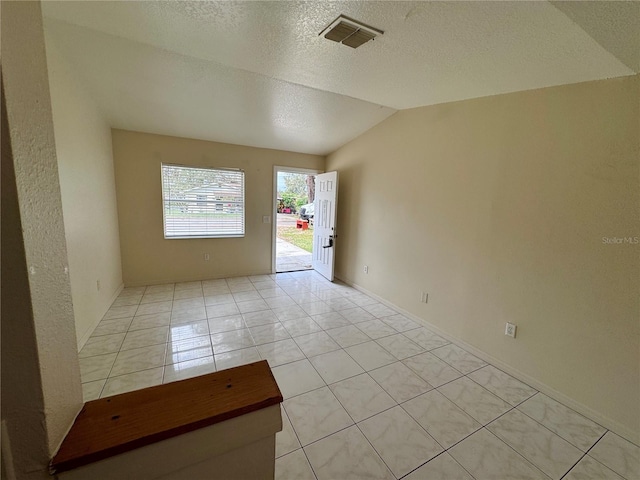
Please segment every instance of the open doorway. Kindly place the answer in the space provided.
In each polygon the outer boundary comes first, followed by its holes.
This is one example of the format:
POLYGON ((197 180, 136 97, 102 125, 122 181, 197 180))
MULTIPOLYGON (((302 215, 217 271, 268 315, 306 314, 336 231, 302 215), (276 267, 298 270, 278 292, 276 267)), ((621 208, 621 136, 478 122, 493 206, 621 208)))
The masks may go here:
POLYGON ((275 167, 274 178, 275 192, 274 252, 273 271, 279 273, 312 269, 314 218, 315 182, 316 171, 289 168, 285 167, 275 167))

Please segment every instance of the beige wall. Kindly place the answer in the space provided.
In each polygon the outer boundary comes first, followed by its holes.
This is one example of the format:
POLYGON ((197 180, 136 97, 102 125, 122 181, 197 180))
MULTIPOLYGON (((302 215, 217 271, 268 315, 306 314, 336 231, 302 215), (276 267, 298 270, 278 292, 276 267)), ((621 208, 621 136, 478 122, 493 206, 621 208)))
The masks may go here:
POLYGON ((112 131, 124 284, 128 286, 242 275, 271 273, 272 225, 262 223, 262 216, 273 214, 273 165, 314 169, 324 169, 324 157, 280 151, 120 130, 112 131), (240 168, 245 171, 245 183, 246 221, 244 238, 192 239, 165 240, 163 236, 163 221, 161 195, 161 166, 162 162, 185 165, 240 168), (203 253, 209 253, 210 261, 204 261, 203 253))
MULTIPOLYGON (((2 420, 6 423, 9 447, 3 442, 3 452, 10 447, 17 478, 48 478, 47 459, 57 448, 83 404, 70 283, 66 270, 67 258, 47 70, 40 2, 2 2, 2 73, 14 173, 9 179, 13 191, 8 194, 8 205, 13 211, 8 223, 9 243, 14 253, 6 263, 3 238, 2 367, 2 420), (5 304, 7 283, 13 284, 9 286, 10 302, 5 304)), ((3 134, 3 190, 5 186, 5 157, 7 136, 3 134)), ((5 195, 3 191, 3 231, 5 226, 5 195)))
POLYGON ((640 77, 636 76, 491 97, 401 111, 327 157, 327 169, 340 171, 337 261, 338 275, 371 291, 543 384, 596 413, 607 425, 638 440, 640 432, 639 262, 640 245, 606 245, 602 237, 639 237, 639 135, 640 77), (506 321, 518 324, 517 340, 503 336, 506 321), (421 291, 429 292, 429 304, 420 303, 421 291), (362 273, 364 264, 369 265, 369 275, 362 273))
POLYGON ((51 37, 47 36, 47 54, 56 146, 66 237, 78 348, 80 349, 113 301, 122 284, 122 276, 115 185, 112 154, 111 130, 79 78, 59 52, 51 37))

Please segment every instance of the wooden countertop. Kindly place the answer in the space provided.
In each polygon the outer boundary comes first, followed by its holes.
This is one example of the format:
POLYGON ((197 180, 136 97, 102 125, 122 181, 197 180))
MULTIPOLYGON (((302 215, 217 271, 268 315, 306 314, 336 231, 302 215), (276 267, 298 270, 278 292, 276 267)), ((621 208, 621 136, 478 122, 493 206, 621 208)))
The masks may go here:
POLYGON ((267 362, 265 360, 201 376, 91 401, 85 404, 50 465, 51 473, 59 473, 144 446, 246 414, 282 402, 283 398, 267 362))

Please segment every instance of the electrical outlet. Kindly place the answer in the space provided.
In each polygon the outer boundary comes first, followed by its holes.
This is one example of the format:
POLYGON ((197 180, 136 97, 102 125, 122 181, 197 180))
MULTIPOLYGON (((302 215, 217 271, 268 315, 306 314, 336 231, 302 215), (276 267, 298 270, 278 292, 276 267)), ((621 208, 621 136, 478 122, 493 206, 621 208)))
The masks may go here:
POLYGON ((262 222, 265 224, 267 224, 271 223, 271 217, 269 216, 263 216, 262 218, 262 222))
POLYGON ((203 257, 205 261, 209 261, 210 259, 210 255, 209 253, 205 253, 204 252, 203 257))
POLYGON ((516 332, 517 326, 514 324, 507 322, 506 324, 505 331, 505 335, 514 338, 516 337, 516 332))
POLYGON ((424 303, 428 303, 428 293, 426 292, 422 292, 421 297, 421 302, 424 303))
POLYGON ((368 274, 368 267, 366 264, 363 269, 364 273, 367 274, 368 274))

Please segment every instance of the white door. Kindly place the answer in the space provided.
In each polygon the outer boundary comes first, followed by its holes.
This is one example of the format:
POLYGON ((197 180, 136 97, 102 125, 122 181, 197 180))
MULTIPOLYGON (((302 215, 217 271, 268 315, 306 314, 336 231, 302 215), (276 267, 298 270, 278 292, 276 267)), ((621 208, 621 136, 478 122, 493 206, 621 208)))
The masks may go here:
POLYGON ((336 223, 338 178, 338 172, 337 171, 316 175, 316 186, 314 206, 314 230, 312 263, 313 269, 317 271, 330 281, 334 279, 335 240, 337 236, 335 231, 336 223))

